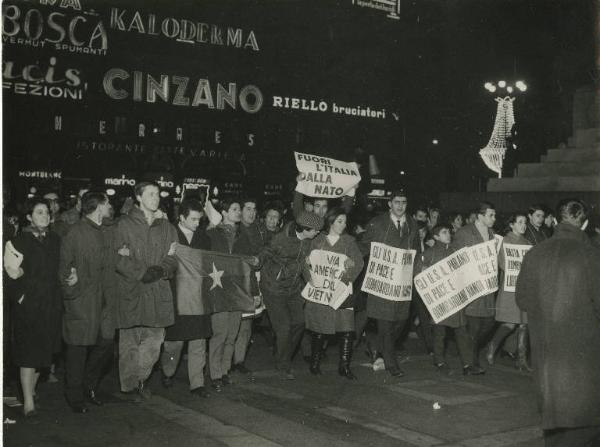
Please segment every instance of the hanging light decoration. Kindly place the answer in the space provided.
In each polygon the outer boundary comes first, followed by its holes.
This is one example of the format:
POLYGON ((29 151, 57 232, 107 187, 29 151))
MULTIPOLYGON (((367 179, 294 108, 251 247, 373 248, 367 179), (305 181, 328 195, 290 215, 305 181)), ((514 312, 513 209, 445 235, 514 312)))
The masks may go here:
POLYGON ((507 148, 506 144, 507 136, 508 138, 515 123, 514 116, 513 103, 515 98, 507 96, 503 98, 499 97, 494 100, 497 102, 497 109, 493 132, 487 144, 479 153, 486 166, 491 170, 497 173, 500 179, 502 175, 502 168, 507 148))

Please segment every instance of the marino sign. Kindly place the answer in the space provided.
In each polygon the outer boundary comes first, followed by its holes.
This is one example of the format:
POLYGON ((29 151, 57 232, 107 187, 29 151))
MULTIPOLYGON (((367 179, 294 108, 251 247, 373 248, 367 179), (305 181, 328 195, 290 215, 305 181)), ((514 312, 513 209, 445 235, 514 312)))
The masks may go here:
POLYGON ((157 76, 139 71, 130 72, 120 68, 112 68, 105 73, 103 80, 104 91, 110 98, 118 100, 128 99, 131 95, 134 102, 156 103, 158 97, 162 102, 180 106, 189 106, 194 107, 203 106, 210 109, 224 110, 226 103, 231 109, 236 110, 238 105, 247 113, 256 113, 263 107, 263 97, 259 88, 253 85, 247 85, 238 90, 237 84, 230 82, 226 88, 218 82, 215 88, 211 88, 211 82, 207 79, 192 80, 186 76, 168 75, 162 74, 157 76))
POLYGON ((247 31, 240 28, 224 27, 216 25, 184 19, 171 17, 158 17, 154 14, 144 14, 137 11, 130 11, 118 8, 111 8, 110 23, 110 28, 115 30, 162 37, 189 44, 206 44, 220 46, 226 46, 243 49, 250 49, 254 51, 259 51, 259 47, 254 30, 247 31))
POLYGON ((55 11, 50 13, 44 9, 28 8, 24 5, 2 5, 2 39, 4 44, 13 44, 44 48, 51 47, 57 50, 94 55, 106 55, 108 44, 107 32, 97 13, 88 12, 71 16, 62 12, 55 11))

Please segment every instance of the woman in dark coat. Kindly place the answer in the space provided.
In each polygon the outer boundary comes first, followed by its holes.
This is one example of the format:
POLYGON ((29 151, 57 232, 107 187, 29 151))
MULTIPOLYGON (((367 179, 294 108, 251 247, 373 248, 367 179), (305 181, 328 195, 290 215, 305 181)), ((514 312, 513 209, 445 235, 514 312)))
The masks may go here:
MULTIPOLYGON (((339 374, 350 379, 356 378, 350 369, 350 364, 352 353, 352 342, 355 336, 353 301, 350 296, 337 310, 327 305, 307 301, 304 309, 306 329, 312 331, 310 371, 316 375, 321 374, 320 363, 325 339, 324 335, 339 334, 340 344, 339 374)), ((354 238, 345 233, 347 216, 342 208, 334 208, 328 212, 325 218, 325 230, 311 242, 310 251, 317 250, 323 250, 347 256, 346 263, 343 267, 343 272, 340 280, 347 284, 352 283, 360 273, 364 264, 362 254, 354 238)), ((308 281, 311 277, 309 264, 307 263, 304 274, 308 281)))
POLYGON ((13 326, 12 342, 14 364, 20 367, 20 377, 24 400, 24 416, 35 416, 34 396, 36 384, 39 377, 39 369, 51 366, 53 353, 59 352, 61 343, 61 321, 62 305, 58 272, 60 247, 59 237, 48 230, 50 219, 49 205, 44 199, 35 198, 28 201, 26 208, 26 217, 30 225, 24 229, 22 233, 11 241, 14 251, 8 245, 5 249, 5 268, 8 274, 7 292, 13 303, 11 315, 13 326))
POLYGON ((495 353, 506 337, 517 329, 517 349, 518 355, 515 367, 520 370, 531 371, 527 361, 527 318, 526 313, 520 310, 517 305, 515 299, 515 293, 504 290, 505 260, 505 255, 504 244, 523 245, 532 245, 525 236, 527 228, 527 216, 523 213, 516 213, 509 217, 508 224, 510 230, 503 239, 498 258, 498 267, 501 272, 499 276, 499 290, 496 305, 496 313, 495 317, 497 321, 502 323, 496 331, 486 350, 486 359, 491 366, 494 362, 495 353))

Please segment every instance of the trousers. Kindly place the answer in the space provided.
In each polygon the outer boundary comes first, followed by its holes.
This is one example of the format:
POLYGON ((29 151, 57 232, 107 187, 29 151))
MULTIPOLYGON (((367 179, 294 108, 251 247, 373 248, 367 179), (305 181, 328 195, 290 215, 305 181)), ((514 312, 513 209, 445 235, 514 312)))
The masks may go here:
POLYGON ((241 320, 241 321, 237 337, 235 341, 234 354, 234 364, 240 364, 244 362, 251 337, 252 333, 252 325, 254 320, 251 318, 241 320))
POLYGON ((104 339, 100 338, 97 344, 92 346, 70 345, 66 345, 65 366, 65 396, 68 402, 73 403, 81 403, 84 399, 84 394, 87 389, 92 389, 96 390, 101 379, 108 370, 113 361, 114 343, 113 339, 104 339))
MULTIPOLYGON (((187 355, 188 354, 187 360, 188 376, 191 390, 204 386, 204 368, 206 364, 206 339, 197 339, 188 341, 187 355)), ((161 364, 162 370, 165 376, 172 377, 175 373, 180 360, 181 355, 185 341, 165 341, 163 345, 163 350, 161 356, 161 364)))
POLYGON ((211 322, 213 334, 209 341, 209 362, 210 376, 212 380, 221 379, 223 375, 227 375, 231 367, 235 346, 235 341, 240 327, 241 317, 241 312, 237 311, 233 312, 222 312, 211 314, 211 322))
MULTIPOLYGON (((463 367, 469 365, 473 365, 473 353, 472 342, 465 326, 447 329, 453 330, 459 354, 463 367)), ((447 327, 442 325, 433 325, 433 339, 434 361, 435 364, 444 363, 445 341, 447 327)))
POLYGON ((153 366, 159 360, 161 346, 164 340, 165 332, 165 328, 147 327, 138 326, 136 327, 119 330, 119 374, 121 386, 121 391, 126 392, 131 391, 138 387, 140 381, 144 381, 150 376, 153 366))
POLYGON ((279 370, 286 371, 291 370, 291 362, 292 356, 302 337, 304 330, 304 312, 303 307, 304 301, 299 292, 297 294, 287 295, 273 295, 266 293, 263 295, 265 305, 269 312, 270 319, 276 336, 276 344, 277 348, 276 357, 276 365, 279 370))
POLYGON ((467 329, 472 341, 473 359, 473 365, 478 366, 480 365, 479 358, 479 352, 488 337, 494 328, 496 323, 494 317, 481 317, 467 316, 467 329))
POLYGON ((377 342, 377 351, 381 352, 383 356, 386 370, 391 371, 398 370, 399 368, 395 351, 395 344, 407 321, 408 320, 390 321, 377 319, 377 329, 378 333, 377 342))

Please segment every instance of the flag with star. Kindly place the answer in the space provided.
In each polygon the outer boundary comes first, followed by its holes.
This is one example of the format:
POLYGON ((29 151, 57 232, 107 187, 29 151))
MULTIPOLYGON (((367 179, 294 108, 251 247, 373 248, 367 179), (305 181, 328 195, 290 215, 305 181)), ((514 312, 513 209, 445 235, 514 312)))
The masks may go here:
POLYGON ((178 266, 175 280, 176 288, 176 304, 179 315, 205 315, 219 312, 232 311, 254 312, 254 300, 251 293, 250 277, 253 273, 243 256, 227 254, 192 248, 178 244, 175 255, 178 261, 178 266))

